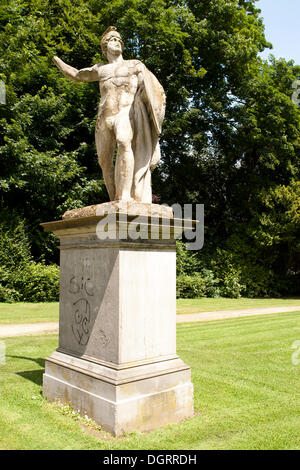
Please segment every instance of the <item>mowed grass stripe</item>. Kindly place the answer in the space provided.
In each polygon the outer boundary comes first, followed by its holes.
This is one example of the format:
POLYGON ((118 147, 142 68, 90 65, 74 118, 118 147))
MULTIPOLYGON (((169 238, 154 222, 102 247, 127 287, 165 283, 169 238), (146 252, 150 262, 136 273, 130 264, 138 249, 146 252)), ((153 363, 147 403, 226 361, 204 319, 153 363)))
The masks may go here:
POLYGON ((291 361, 292 343, 300 337, 299 313, 291 313, 178 325, 177 350, 181 358, 191 366, 195 395, 195 416, 190 420, 145 434, 136 432, 117 439, 102 432, 94 433, 47 403, 41 396, 41 378, 43 370, 43 359, 57 347, 56 335, 16 338, 7 339, 7 364, 1 367, 0 422, 1 442, 0 447, 11 449, 164 449, 172 450, 189 449, 300 449, 300 366, 293 366, 291 361))
MULTIPOLYGON (((289 299, 253 299, 243 298, 239 299, 219 298, 201 298, 199 299, 177 299, 177 314, 185 314, 202 312, 207 311, 234 310, 249 308, 259 308, 278 307, 299 306, 300 311, 300 299, 291 298, 289 299)), ((59 306, 58 302, 48 303, 24 303, 23 302, 10 304, 6 303, 0 303, 0 324, 5 324, 53 322, 58 321, 59 313, 59 306)))
POLYGON ((233 310, 256 308, 284 307, 287 306, 300 306, 300 299, 294 298, 240 298, 236 299, 226 298, 199 298, 197 299, 177 299, 177 314, 194 313, 208 311, 233 310))
MULTIPOLYGON (((257 428, 257 423, 288 419, 289 415, 299 421, 299 410, 300 396, 299 392, 300 378, 300 370, 291 363, 292 344, 300 335, 299 315, 292 313, 284 316, 274 315, 266 317, 256 317, 195 324, 182 325, 178 332, 178 340, 181 336, 185 344, 182 350, 182 357, 191 365, 193 380, 199 389, 194 398, 196 406, 205 415, 208 409, 210 418, 219 414, 228 420, 228 416, 233 415, 235 420, 242 417, 257 428), (198 354, 194 353, 198 348, 198 354)), ((215 425, 223 427, 220 421, 215 425)))

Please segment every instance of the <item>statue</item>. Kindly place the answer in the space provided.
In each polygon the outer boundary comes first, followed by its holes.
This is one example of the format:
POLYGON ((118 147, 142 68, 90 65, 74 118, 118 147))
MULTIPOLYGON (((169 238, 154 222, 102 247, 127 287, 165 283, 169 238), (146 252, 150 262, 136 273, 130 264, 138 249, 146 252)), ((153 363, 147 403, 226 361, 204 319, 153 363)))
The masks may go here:
POLYGON ((74 81, 99 81, 101 96, 95 130, 95 139, 99 163, 102 169, 104 179, 111 201, 133 201, 145 203, 152 203, 151 172, 160 161, 160 148, 158 140, 165 112, 165 92, 157 79, 140 60, 124 60, 122 56, 124 45, 120 36, 115 27, 108 27, 101 39, 101 46, 103 54, 107 60, 107 64, 100 63, 88 68, 78 70, 70 66, 57 57, 52 58, 54 62, 66 77, 74 81), (114 165, 114 152, 117 143, 117 154, 114 165))

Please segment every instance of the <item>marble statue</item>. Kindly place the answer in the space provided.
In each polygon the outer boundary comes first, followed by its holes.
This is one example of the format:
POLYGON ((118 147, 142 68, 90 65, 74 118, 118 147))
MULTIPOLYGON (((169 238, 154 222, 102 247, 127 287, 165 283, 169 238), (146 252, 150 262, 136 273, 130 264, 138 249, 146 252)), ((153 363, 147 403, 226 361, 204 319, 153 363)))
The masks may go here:
POLYGON ((165 94, 163 88, 157 79, 140 60, 124 60, 122 54, 124 45, 120 35, 114 27, 108 27, 101 39, 101 46, 104 57, 108 60, 107 64, 98 63, 93 66, 79 70, 65 63, 57 57, 52 58, 55 64, 67 78, 76 82, 83 81, 99 81, 101 96, 95 130, 95 139, 99 163, 102 170, 104 179, 111 201, 120 201, 148 203, 152 203, 151 172, 160 161, 160 148, 158 139, 165 113, 165 94), (114 163, 115 148, 117 144, 117 153, 114 163))

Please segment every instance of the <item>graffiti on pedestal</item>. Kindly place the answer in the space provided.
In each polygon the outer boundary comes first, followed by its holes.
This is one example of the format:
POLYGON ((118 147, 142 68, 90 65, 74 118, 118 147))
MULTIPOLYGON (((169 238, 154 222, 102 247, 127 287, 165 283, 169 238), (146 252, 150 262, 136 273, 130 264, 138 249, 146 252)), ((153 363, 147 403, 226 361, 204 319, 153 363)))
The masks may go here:
POLYGON ((69 293, 77 296, 77 298, 72 304, 72 310, 73 314, 72 325, 71 325, 73 334, 79 345, 85 346, 88 342, 90 335, 91 307, 90 301, 90 297, 94 296, 94 288, 93 283, 90 278, 72 276, 69 282, 69 293))

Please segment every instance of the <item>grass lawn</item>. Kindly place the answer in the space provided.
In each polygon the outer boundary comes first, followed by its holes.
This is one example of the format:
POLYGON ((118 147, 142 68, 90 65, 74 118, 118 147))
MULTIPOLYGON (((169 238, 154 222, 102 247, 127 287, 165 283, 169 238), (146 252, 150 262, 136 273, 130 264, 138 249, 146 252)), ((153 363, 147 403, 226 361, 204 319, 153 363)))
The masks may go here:
POLYGON ((0 449, 148 449, 300 449, 300 365, 294 367, 291 360, 293 342, 300 339, 300 329, 299 312, 255 317, 224 320, 179 325, 177 349, 180 356, 192 369, 192 379, 195 390, 195 416, 187 421, 148 433, 132 433, 120 438, 114 438, 77 418, 68 408, 55 406, 46 402, 41 395, 42 376, 44 360, 57 346, 57 335, 50 335, 10 338, 5 340, 7 357, 5 365, 0 365, 0 449))
MULTIPOLYGON (((235 310, 247 308, 282 307, 289 306, 300 306, 300 299, 253 299, 243 298, 239 299, 219 298, 202 298, 198 299, 177 299, 177 314, 196 313, 206 311, 235 310)), ((0 303, 0 324, 45 322, 58 321, 59 304, 55 303, 15 303, 11 304, 5 303, 0 303)))
POLYGON ((0 324, 18 323, 20 324, 24 323, 45 322, 52 322, 58 321, 59 313, 59 306, 58 302, 48 303, 23 303, 14 303, 10 304, 6 303, 0 303, 0 324))
POLYGON ((264 299, 260 298, 242 298, 238 299, 224 298, 201 298, 199 299, 177 299, 177 314, 196 313, 206 311, 235 310, 253 308, 283 307, 296 306, 300 306, 300 299, 294 298, 279 299, 269 298, 264 299))

